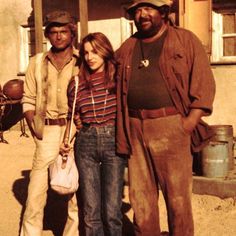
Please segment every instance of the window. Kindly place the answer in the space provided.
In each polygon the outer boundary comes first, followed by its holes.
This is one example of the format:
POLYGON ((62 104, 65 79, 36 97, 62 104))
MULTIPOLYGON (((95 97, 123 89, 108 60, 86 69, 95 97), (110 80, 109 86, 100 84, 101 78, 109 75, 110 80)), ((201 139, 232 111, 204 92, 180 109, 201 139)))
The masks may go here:
MULTIPOLYGON (((20 44, 19 51, 20 49, 19 58, 19 74, 24 74, 28 65, 29 61, 29 58, 35 55, 35 32, 33 27, 25 26, 19 26, 19 38, 20 44)), ((50 47, 50 42, 45 39, 47 38, 44 38, 43 41, 43 50, 45 51, 49 49, 50 47)))
POLYGON ((213 7, 212 18, 213 26, 212 49, 212 62, 236 62, 236 2, 227 0, 228 5, 224 2, 219 0, 215 0, 215 4, 213 0, 213 7))
POLYGON ((222 34, 223 42, 223 56, 227 57, 228 56, 236 56, 236 29, 235 18, 236 14, 235 12, 233 13, 222 14, 223 30, 222 34))
POLYGON ((131 20, 127 12, 126 11, 128 7, 128 4, 122 4, 121 7, 121 42, 123 42, 133 34, 136 30, 133 20, 131 20))

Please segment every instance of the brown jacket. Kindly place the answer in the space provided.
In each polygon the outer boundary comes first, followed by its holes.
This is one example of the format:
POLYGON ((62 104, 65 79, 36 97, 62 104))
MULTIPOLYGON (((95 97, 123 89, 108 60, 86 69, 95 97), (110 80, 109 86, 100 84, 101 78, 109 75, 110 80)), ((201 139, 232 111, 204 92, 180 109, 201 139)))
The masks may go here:
MULTIPOLYGON (((205 111, 204 115, 210 115, 212 112, 212 108, 215 92, 215 84, 213 76, 206 53, 199 39, 191 32, 185 29, 176 27, 168 26, 168 32, 163 47, 159 62, 161 72, 175 106, 182 115, 186 116, 192 108, 199 108, 205 111)), ((117 97, 118 101, 117 108, 117 153, 131 155, 132 149, 130 143, 130 134, 128 113, 127 100, 128 85, 130 80, 132 53, 135 44, 137 40, 136 35, 134 35, 126 40, 117 51, 117 59, 119 63, 118 70, 118 92, 117 97)), ((213 134, 209 126, 201 120, 192 134, 192 151, 199 151, 213 134)))

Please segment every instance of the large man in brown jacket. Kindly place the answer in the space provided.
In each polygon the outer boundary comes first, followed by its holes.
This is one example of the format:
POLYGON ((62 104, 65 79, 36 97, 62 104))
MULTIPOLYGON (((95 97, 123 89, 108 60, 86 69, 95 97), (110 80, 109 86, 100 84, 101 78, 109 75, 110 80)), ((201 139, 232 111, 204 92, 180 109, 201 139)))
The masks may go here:
POLYGON ((134 223, 136 235, 149 236, 160 236, 159 216, 157 200, 158 196, 158 183, 163 193, 166 203, 168 215, 169 233, 176 236, 194 236, 191 204, 192 182, 192 165, 191 146, 193 151, 201 149, 202 145, 211 137, 209 127, 201 120, 202 116, 211 114, 215 90, 215 84, 206 54, 200 40, 191 32, 168 24, 168 13, 172 1, 166 0, 134 0, 127 11, 133 18, 138 31, 124 43, 116 53, 120 64, 118 71, 118 109, 117 132, 117 151, 122 154, 130 155, 128 166, 129 170, 130 196, 131 204, 134 211, 134 223))

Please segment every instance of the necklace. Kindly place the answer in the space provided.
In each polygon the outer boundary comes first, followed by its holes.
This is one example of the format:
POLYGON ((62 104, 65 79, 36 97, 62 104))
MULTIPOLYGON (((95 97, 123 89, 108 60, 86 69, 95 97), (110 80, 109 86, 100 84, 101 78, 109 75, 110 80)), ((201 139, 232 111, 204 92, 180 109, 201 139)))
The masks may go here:
MULTIPOLYGON (((142 59, 141 58, 139 66, 138 68, 148 67, 150 63, 149 59, 145 58, 143 44, 142 39, 140 39, 139 42, 140 42, 140 46, 142 59)), ((167 28, 166 24, 163 24, 161 28, 157 34, 153 37, 153 41, 157 40, 162 35, 166 29, 167 28)), ((147 40, 143 40, 147 42, 153 42, 148 40, 147 40)))
POLYGON ((104 107, 102 116, 102 120, 100 122, 97 118, 97 115, 95 109, 95 102, 93 92, 91 88, 91 96, 93 108, 94 120, 95 118, 96 123, 101 124, 99 123, 103 123, 104 119, 105 112, 106 110, 107 100, 108 90, 106 89, 105 91, 106 93, 104 101, 104 107))
POLYGON ((149 60, 147 59, 145 59, 143 45, 142 40, 139 40, 140 44, 141 53, 142 59, 140 61, 139 68, 146 67, 150 66, 149 65, 149 60))

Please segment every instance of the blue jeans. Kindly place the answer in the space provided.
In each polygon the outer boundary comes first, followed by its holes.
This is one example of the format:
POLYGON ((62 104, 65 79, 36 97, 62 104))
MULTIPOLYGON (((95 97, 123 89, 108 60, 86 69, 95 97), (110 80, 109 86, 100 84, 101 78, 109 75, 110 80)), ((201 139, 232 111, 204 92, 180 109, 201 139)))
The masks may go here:
POLYGON ((80 191, 82 199, 82 206, 86 236, 122 236, 122 215, 121 211, 123 188, 123 179, 126 160, 116 155, 115 150, 115 128, 112 126, 105 126, 103 127, 83 127, 77 134, 75 144, 75 156, 80 176, 80 191))

